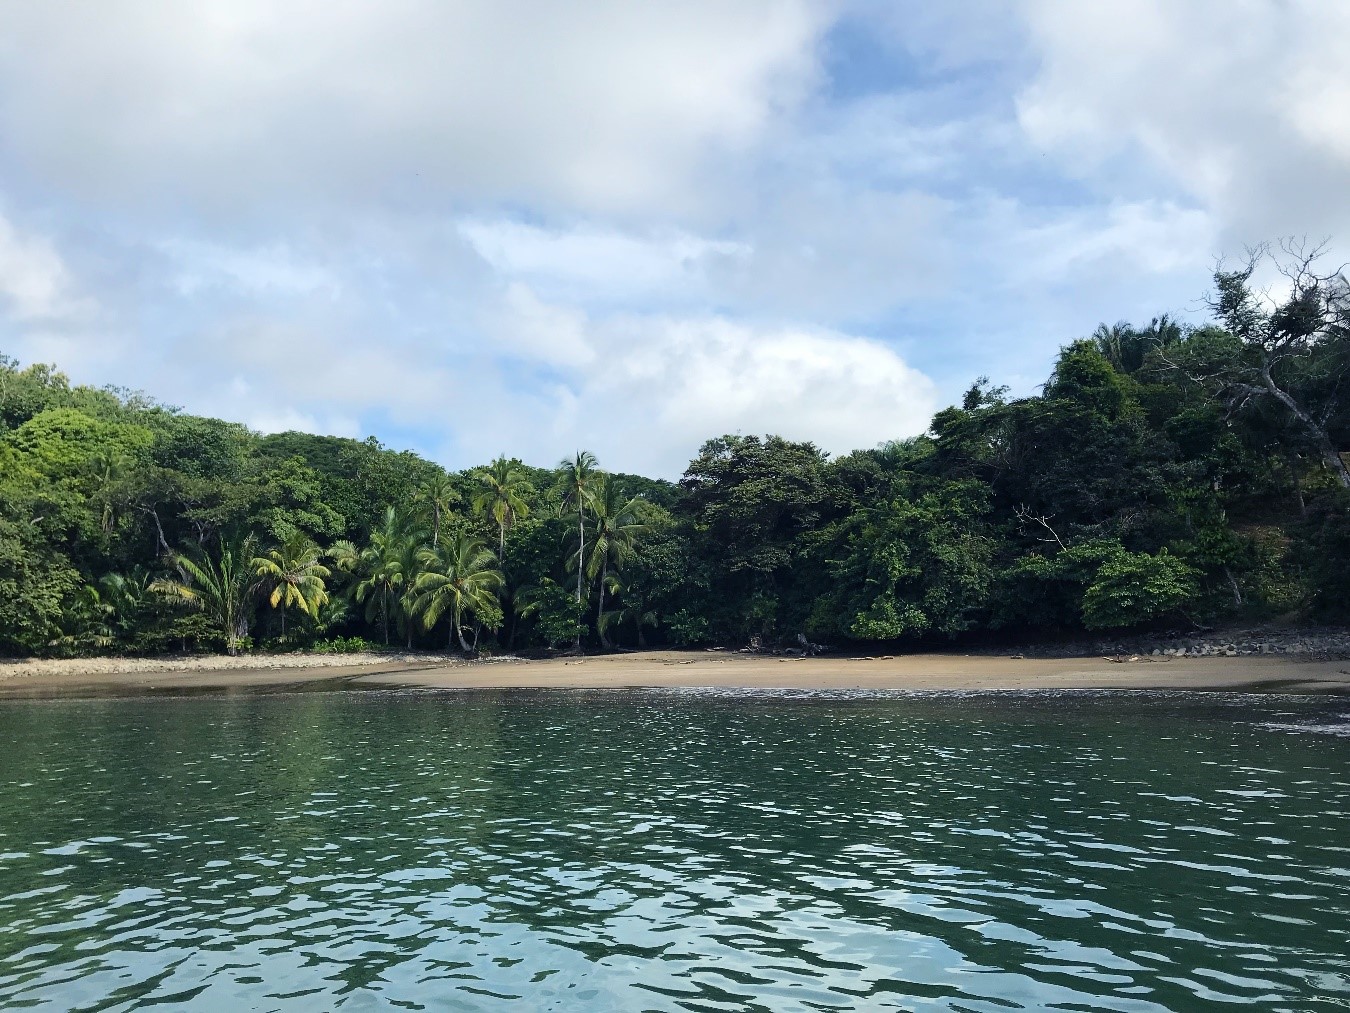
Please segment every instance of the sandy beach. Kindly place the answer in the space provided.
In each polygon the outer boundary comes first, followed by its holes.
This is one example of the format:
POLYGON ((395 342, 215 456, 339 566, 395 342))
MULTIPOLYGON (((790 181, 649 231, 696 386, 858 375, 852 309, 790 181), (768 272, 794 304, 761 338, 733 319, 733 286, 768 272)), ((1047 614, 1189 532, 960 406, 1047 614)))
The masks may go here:
POLYGON ((556 688, 561 689, 687 688, 943 690, 1187 690, 1350 694, 1350 660, 1308 660, 1284 657, 1142 658, 1117 662, 1102 658, 1037 659, 945 654, 920 654, 875 658, 821 657, 804 659, 711 652, 655 651, 620 655, 468 663, 436 655, 282 656, 276 658, 112 659, 22 662, 0 666, 0 699, 174 691, 237 691, 291 689, 348 689, 414 687, 456 689, 556 688))

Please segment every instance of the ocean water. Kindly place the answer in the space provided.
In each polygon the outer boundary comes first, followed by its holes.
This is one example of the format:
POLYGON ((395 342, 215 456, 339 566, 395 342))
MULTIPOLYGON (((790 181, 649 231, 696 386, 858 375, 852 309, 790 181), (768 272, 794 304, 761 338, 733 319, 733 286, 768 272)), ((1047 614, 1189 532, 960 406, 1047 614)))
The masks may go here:
POLYGON ((1061 694, 930 695, 361 691, 0 702, 0 1009, 125 1010, 162 1006, 195 1010, 929 1010, 1308 1011, 1350 1008, 1350 736, 1350 701, 1258 697, 1061 694))

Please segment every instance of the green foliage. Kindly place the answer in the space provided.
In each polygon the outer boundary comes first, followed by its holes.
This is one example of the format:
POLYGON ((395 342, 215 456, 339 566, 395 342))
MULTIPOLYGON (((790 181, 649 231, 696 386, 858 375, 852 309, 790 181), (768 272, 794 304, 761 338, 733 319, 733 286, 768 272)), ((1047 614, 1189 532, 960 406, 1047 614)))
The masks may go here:
POLYGON ((457 639, 465 652, 471 649, 462 632, 466 619, 492 630, 499 628, 503 617, 496 595, 504 583, 495 555, 475 536, 461 533, 437 547, 420 549, 418 557, 422 567, 412 584, 412 614, 418 616, 426 630, 431 630, 443 615, 448 617, 451 642, 457 639))
POLYGON ((321 654, 339 654, 376 652, 389 649, 385 645, 373 643, 359 636, 339 637, 317 640, 308 649, 310 653, 321 654))
POLYGON ((683 607, 670 617, 669 623, 672 642, 681 646, 697 646, 708 642, 709 624, 707 618, 683 607))
POLYGON ((0 516, 0 652, 20 654, 42 653, 54 641, 62 636, 63 604, 77 594, 82 585, 79 573, 69 563, 66 557, 48 546, 30 523, 0 516))
POLYGON ((1134 627, 1177 612, 1196 596, 1195 571, 1181 560, 1164 552, 1157 555, 1123 552, 1103 564, 1086 590, 1083 599, 1083 621, 1087 629, 1134 627))
POLYGON ((555 646, 575 640, 584 634, 583 611, 582 606, 568 590, 546 576, 537 584, 522 591, 516 598, 516 610, 520 615, 532 618, 541 639, 549 646, 555 646))
POLYGON ((204 551, 193 554, 177 554, 173 560, 180 576, 159 578, 150 585, 151 590, 200 611, 209 621, 214 632, 223 642, 228 653, 234 655, 248 648, 250 641, 248 634, 252 622, 255 595, 259 587, 254 568, 256 541, 249 535, 235 541, 221 544, 217 556, 204 551))
POLYGON ((282 542, 262 556, 254 558, 250 564, 261 581, 271 608, 280 610, 282 638, 285 634, 286 611, 289 607, 295 606, 317 621, 320 608, 329 601, 325 579, 331 576, 331 571, 321 563, 322 551, 314 541, 296 529, 282 542))
POLYGON ((898 601, 891 591, 883 592, 865 611, 858 613, 848 631, 856 638, 866 640, 892 640, 920 635, 929 630, 930 622, 927 616, 915 605, 898 601))
POLYGON ((1278 299, 1252 288, 1249 267, 1216 274, 1215 324, 1190 328, 1160 316, 1141 328, 1121 321, 1064 346, 1041 395, 1017 398, 981 377, 925 433, 831 459, 814 445, 773 436, 722 435, 705 443, 678 483, 604 472, 585 450, 548 471, 506 456, 460 473, 368 440, 286 433, 261 436, 238 424, 188 415, 133 393, 76 386, 53 368, 0 358, 0 652, 19 654, 241 649, 256 635, 279 646, 392 644, 524 650, 552 645, 791 644, 803 633, 816 640, 946 644, 966 638, 1048 636, 1180 622, 1254 621, 1287 614, 1350 620, 1350 476, 1344 460, 1350 441, 1350 287, 1287 245, 1277 256, 1305 269, 1278 299))

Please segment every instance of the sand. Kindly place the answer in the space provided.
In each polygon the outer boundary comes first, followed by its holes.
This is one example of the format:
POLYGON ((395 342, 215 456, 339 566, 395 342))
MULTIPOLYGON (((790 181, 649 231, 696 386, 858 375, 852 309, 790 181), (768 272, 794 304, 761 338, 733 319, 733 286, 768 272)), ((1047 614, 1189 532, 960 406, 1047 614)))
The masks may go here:
POLYGON ((741 655, 736 653, 653 651, 605 656, 465 663, 442 655, 282 656, 272 658, 110 659, 29 662, 0 666, 0 699, 171 691, 231 691, 421 687, 456 689, 531 688, 586 689, 680 687, 925 690, 1203 690, 1350 694, 1350 662, 1260 656, 1165 659, 1143 658, 1117 663, 1099 658, 1043 659, 917 653, 883 658, 824 657, 804 659, 741 655))

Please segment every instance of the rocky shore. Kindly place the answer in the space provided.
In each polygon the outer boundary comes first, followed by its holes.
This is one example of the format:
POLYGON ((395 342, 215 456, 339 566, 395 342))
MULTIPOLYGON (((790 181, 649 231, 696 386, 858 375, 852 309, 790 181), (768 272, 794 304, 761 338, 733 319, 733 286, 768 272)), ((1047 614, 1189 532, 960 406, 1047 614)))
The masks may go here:
POLYGON ((1050 645, 1041 644, 1012 649, 1008 653, 1040 658, 1103 657, 1133 656, 1163 658, 1234 657, 1270 655, 1313 661, 1333 661, 1350 659, 1350 630, 1333 627, 1318 627, 1287 630, 1262 629, 1179 632, 1092 641, 1080 641, 1050 645))

